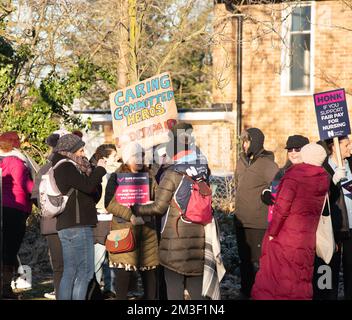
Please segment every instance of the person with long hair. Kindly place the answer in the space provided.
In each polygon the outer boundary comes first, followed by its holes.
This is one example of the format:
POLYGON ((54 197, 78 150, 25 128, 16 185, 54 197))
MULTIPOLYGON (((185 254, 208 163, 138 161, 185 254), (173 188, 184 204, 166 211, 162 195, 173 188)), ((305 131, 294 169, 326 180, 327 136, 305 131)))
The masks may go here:
POLYGON ((105 245, 105 241, 110 229, 112 219, 112 215, 108 213, 104 205, 107 182, 112 174, 118 169, 121 164, 118 158, 116 148, 114 144, 103 144, 98 146, 90 160, 91 165, 95 168, 99 159, 104 159, 106 162, 106 174, 102 180, 102 195, 100 201, 96 204, 98 222, 96 228, 94 228, 94 238, 95 242, 94 246, 95 254, 95 274, 99 285, 104 274, 104 295, 108 300, 116 297, 114 285, 115 274, 113 268, 110 268, 106 262, 108 259, 105 245), (106 263, 107 268, 104 268, 106 263))
POLYGON ((85 156, 84 147, 85 143, 76 135, 70 134, 66 134, 59 139, 54 150, 54 155, 52 159, 53 167, 61 160, 67 160, 59 165, 54 169, 54 175, 56 183, 60 191, 65 195, 69 195, 69 199, 63 212, 57 218, 57 228, 62 247, 63 254, 64 268, 60 284, 58 298, 60 300, 85 300, 89 282, 94 278, 94 249, 93 228, 97 224, 96 204, 99 200, 101 195, 101 187, 102 177, 106 174, 105 165, 106 161, 102 158, 97 162, 97 166, 93 171, 89 162, 85 156))

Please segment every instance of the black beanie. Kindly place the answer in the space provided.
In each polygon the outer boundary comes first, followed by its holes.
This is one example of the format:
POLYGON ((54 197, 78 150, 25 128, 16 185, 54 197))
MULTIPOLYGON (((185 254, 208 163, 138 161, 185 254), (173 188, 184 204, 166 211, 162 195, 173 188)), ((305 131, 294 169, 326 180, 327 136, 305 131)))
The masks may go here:
POLYGON ((55 152, 64 151, 74 153, 85 145, 85 143, 77 135, 71 134, 66 134, 61 137, 58 141, 56 146, 53 151, 55 152))

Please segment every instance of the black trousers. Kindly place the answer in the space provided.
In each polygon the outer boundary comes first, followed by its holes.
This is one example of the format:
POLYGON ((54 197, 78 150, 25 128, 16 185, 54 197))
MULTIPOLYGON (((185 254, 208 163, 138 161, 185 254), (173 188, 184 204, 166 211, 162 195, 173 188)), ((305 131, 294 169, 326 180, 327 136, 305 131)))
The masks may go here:
MULTIPOLYGON (((157 291, 157 273, 156 269, 145 271, 140 271, 144 292, 143 300, 155 300, 157 291)), ((132 271, 127 271, 123 269, 116 269, 115 285, 116 291, 116 300, 127 300, 127 295, 129 290, 129 286, 132 274, 132 271)))
POLYGON ((342 260, 342 265, 344 288, 344 297, 347 301, 352 299, 352 238, 341 241, 339 245, 339 250, 335 252, 329 264, 327 266, 322 259, 316 257, 315 262, 313 278, 313 300, 338 300, 338 295, 339 275, 341 268, 341 262, 342 260), (330 267, 331 271, 331 289, 319 288, 319 278, 324 275, 324 268, 321 268, 321 266, 326 266, 330 267), (320 267, 320 272, 318 274, 319 269, 320 267))
POLYGON ((184 291, 186 288, 192 300, 205 300, 202 296, 202 288, 203 276, 186 276, 175 272, 169 269, 164 268, 164 272, 167 290, 167 296, 169 300, 184 300, 184 291))
POLYGON ((251 294, 251 290, 255 280, 255 276, 258 269, 259 261, 261 254, 261 247, 263 238, 266 230, 264 229, 258 229, 246 228, 240 227, 236 225, 235 227, 236 233, 238 252, 240 260, 241 286, 241 290, 242 294, 249 298, 251 294))
POLYGON ((58 234, 49 234, 51 235, 46 235, 49 251, 50 260, 53 272, 54 289, 55 289, 56 296, 58 296, 58 294, 60 283, 62 277, 64 264, 63 259, 62 248, 60 240, 58 234))
POLYGON ((160 265, 157 268, 157 300, 168 300, 167 293, 166 281, 165 280, 164 267, 160 265))
POLYGON ((3 207, 3 263, 5 265, 11 266, 15 267, 18 263, 17 260, 17 256, 25 234, 26 228, 26 220, 28 216, 27 214, 23 212, 13 208, 3 207))

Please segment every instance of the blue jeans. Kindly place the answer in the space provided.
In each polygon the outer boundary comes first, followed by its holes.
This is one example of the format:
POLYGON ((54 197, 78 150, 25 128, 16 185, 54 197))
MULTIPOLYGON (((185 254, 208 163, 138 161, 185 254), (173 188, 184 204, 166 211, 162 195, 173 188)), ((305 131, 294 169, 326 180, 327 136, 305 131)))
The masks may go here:
POLYGON ((109 291, 115 293, 115 289, 114 284, 115 274, 114 269, 109 267, 109 263, 105 246, 101 244, 97 243, 94 245, 95 253, 95 274, 98 282, 100 285, 103 275, 104 286, 104 290, 105 292, 109 291))
POLYGON ((76 227, 60 230, 58 233, 61 243, 63 253, 64 269, 60 285, 58 300, 85 300, 89 282, 94 277, 94 250, 93 227, 76 227))

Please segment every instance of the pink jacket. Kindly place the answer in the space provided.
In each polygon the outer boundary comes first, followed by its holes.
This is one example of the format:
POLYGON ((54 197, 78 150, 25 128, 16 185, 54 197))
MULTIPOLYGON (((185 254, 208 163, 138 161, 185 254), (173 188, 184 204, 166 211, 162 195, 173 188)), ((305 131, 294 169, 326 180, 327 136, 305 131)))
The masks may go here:
POLYGON ((17 157, 13 156, 8 156, 0 159, 0 167, 2 170, 2 177, 3 199, 3 207, 8 207, 20 210, 27 213, 31 213, 32 205, 30 198, 33 186, 33 182, 30 177, 30 173, 29 169, 25 166, 24 162, 17 157))

